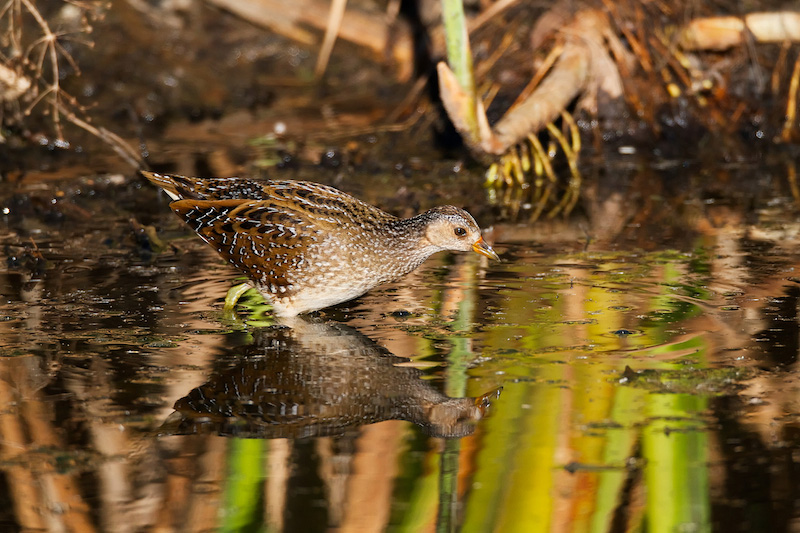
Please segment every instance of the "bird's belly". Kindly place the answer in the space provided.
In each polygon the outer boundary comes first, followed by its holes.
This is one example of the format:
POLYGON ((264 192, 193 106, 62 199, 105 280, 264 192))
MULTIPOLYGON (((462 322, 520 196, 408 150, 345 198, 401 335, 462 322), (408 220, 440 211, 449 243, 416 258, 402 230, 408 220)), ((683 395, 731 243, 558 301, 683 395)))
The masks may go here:
POLYGON ((338 304, 359 297, 385 280, 381 275, 365 265, 361 265, 356 261, 349 261, 347 267, 343 268, 339 265, 330 265, 330 268, 322 268, 318 270, 311 276, 305 278, 302 283, 294 282, 285 294, 272 292, 267 288, 260 291, 273 303, 273 307, 276 313, 282 316, 291 316, 320 309, 338 304))
POLYGON ((282 316, 291 316, 320 309, 338 304, 355 298, 362 295, 374 287, 376 283, 362 283, 332 284, 322 282, 318 283, 310 282, 292 294, 284 297, 266 291, 262 291, 265 297, 272 302, 275 313, 282 316))
POLYGON ((260 288, 265 297, 272 302, 275 313, 282 316, 292 316, 338 304, 360 296, 380 284, 400 277, 409 270, 402 265, 390 264, 378 264, 371 259, 372 253, 367 243, 351 242, 344 243, 330 235, 324 242, 307 251, 304 257, 304 270, 300 272, 288 272, 286 276, 286 289, 277 291, 267 285, 260 288))

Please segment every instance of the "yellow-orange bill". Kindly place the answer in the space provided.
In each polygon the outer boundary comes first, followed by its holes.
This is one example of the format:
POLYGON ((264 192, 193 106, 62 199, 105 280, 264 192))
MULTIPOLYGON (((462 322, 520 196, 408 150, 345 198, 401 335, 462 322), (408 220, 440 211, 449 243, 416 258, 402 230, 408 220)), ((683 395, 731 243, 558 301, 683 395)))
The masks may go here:
POLYGON ((483 255, 495 260, 499 260, 499 258, 495 251, 484 241, 482 237, 473 244, 472 249, 476 252, 483 255))

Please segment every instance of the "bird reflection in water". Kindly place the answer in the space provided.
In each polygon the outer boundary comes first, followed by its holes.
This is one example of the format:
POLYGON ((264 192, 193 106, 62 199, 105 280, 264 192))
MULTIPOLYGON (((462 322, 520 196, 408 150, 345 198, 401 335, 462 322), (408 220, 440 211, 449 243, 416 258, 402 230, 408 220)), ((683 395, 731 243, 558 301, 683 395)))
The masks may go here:
POLYGON ((290 327, 266 328, 255 331, 255 342, 248 347, 236 366, 218 374, 177 401, 171 414, 161 429, 162 434, 193 434, 197 433, 259 438, 298 438, 339 435, 359 426, 392 419, 408 420, 418 425, 429 435, 439 437, 462 437, 473 433, 476 422, 483 417, 492 399, 499 396, 500 388, 478 397, 450 398, 422 379, 422 372, 416 368, 398 365, 407 362, 354 330, 340 324, 327 324, 295 318, 290 327))

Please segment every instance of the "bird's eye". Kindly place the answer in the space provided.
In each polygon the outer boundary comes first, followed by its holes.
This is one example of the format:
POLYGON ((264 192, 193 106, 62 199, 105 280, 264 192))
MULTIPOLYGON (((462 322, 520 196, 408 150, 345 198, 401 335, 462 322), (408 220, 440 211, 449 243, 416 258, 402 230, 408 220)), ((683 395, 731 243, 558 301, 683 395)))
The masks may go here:
POLYGON ((454 230, 455 235, 459 237, 462 237, 466 236, 467 232, 465 228, 461 227, 456 227, 454 230))

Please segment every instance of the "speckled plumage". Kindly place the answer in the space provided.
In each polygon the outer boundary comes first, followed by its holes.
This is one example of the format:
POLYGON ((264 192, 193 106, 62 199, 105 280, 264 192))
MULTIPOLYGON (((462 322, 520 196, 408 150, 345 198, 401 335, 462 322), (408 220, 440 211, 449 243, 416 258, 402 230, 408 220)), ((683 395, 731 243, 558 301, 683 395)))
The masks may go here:
POLYGON ((433 253, 443 250, 472 250, 496 259, 496 254, 483 242, 477 222, 465 211, 453 206, 437 207, 409 219, 397 218, 332 187, 304 181, 275 180, 259 181, 243 178, 198 178, 143 172, 144 177, 165 190, 174 201, 169 206, 179 216, 224 258, 248 275, 255 287, 270 301, 277 315, 288 316, 323 308, 357 297, 379 284, 396 279, 413 270, 433 253))

